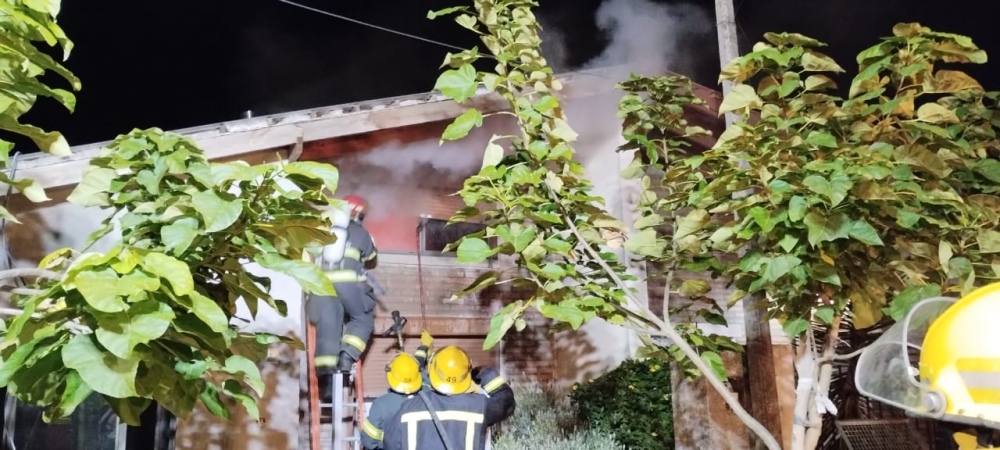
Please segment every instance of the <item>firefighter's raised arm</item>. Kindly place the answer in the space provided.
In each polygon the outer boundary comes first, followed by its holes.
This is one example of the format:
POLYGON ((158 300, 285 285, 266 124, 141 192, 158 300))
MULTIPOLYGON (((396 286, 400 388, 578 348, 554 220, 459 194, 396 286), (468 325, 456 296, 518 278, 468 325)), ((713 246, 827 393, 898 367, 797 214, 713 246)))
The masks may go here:
POLYGON ((477 368, 472 371, 473 380, 486 391, 488 395, 485 414, 484 412, 484 427, 490 427, 510 417, 514 412, 516 405, 513 391, 501 376, 498 370, 491 367, 477 368))

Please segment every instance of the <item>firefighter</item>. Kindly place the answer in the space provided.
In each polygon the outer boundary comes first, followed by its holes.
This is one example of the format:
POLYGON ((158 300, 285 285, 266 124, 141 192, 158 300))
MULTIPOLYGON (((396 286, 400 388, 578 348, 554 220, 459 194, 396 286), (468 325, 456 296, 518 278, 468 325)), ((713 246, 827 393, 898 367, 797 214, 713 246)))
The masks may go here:
POLYGON ((468 355, 457 347, 448 345, 433 354, 427 368, 432 389, 419 390, 417 395, 405 401, 399 410, 387 424, 383 437, 383 449, 390 450, 485 450, 488 428, 513 415, 515 407, 514 393, 494 368, 472 368, 468 355), (486 395, 470 392, 474 382, 482 387, 486 395))
POLYGON ((367 281, 367 270, 373 269, 377 263, 377 250, 373 239, 362 223, 367 209, 364 199, 352 195, 344 198, 347 204, 347 210, 334 210, 334 231, 338 239, 334 244, 323 247, 315 262, 322 267, 326 275, 333 283, 337 296, 312 296, 306 305, 309 319, 316 327, 316 348, 314 360, 322 394, 326 400, 330 397, 329 375, 336 371, 349 372, 355 362, 365 350, 374 328, 374 312, 376 301, 372 286, 367 281))
POLYGON ((377 450, 382 449, 382 440, 385 423, 392 418, 406 399, 410 398, 425 385, 429 385, 429 380, 426 373, 426 363, 428 352, 432 343, 432 338, 427 331, 422 331, 421 344, 412 356, 405 353, 398 354, 388 364, 385 369, 390 390, 375 400, 362 425, 361 442, 366 450, 377 450))

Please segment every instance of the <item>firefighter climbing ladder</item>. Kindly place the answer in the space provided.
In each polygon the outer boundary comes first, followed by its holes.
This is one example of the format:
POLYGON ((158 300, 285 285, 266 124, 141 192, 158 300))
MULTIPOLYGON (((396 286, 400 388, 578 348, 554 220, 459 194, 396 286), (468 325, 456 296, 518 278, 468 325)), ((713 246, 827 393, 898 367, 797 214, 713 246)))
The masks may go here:
POLYGON ((361 361, 356 362, 350 375, 340 372, 332 373, 333 399, 332 403, 321 402, 315 365, 311 356, 314 351, 316 335, 314 325, 306 320, 307 332, 308 369, 309 403, 309 419, 310 450, 361 450, 360 434, 361 424, 364 419, 364 402, 361 361), (322 423, 324 416, 329 417, 330 422, 327 427, 322 423))

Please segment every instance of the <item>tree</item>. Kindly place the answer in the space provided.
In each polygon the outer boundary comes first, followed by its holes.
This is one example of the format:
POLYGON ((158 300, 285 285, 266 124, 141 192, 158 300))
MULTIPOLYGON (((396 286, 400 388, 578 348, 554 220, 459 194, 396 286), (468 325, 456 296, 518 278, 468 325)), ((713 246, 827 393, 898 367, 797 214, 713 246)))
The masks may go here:
POLYGON ((240 403, 253 418, 258 416, 256 401, 265 391, 256 363, 266 356, 267 345, 279 342, 294 343, 291 338, 241 330, 235 317, 238 299, 242 298, 255 318, 261 302, 283 316, 288 306, 270 295, 270 279, 252 274, 245 266, 251 262, 296 279, 307 292, 329 295, 335 291, 320 269, 302 259, 303 249, 333 242, 329 219, 319 208, 335 203, 331 196, 339 179, 335 167, 315 162, 296 162, 251 166, 243 162, 210 163, 192 141, 180 135, 149 129, 120 136, 94 159, 68 200, 78 205, 108 208, 111 214, 89 238, 90 244, 118 228, 122 237, 108 253, 61 249, 44 258, 37 269, 13 269, 0 274, 5 279, 24 273, 37 276, 37 282, 12 296, 23 312, 4 321, 1 346, 0 385, 24 402, 43 407, 46 421, 66 416, 93 392, 100 393, 123 422, 137 426, 141 412, 154 400, 179 417, 186 417, 200 400, 211 413, 228 418, 227 399, 240 403))
MULTIPOLYGON (((59 0, 40 1, 0 1, 0 86, 0 130, 18 134, 30 138, 41 150, 57 156, 66 156, 70 154, 68 143, 60 133, 46 131, 34 126, 22 123, 18 120, 30 110, 39 96, 54 98, 72 112, 76 102, 75 95, 69 91, 48 86, 38 78, 47 72, 53 72, 69 82, 73 90, 79 90, 82 84, 69 70, 35 47, 33 42, 42 41, 51 46, 61 46, 64 59, 68 58, 73 45, 55 21, 61 7, 59 0)), ((26 197, 32 201, 45 201, 47 198, 42 187, 31 179, 13 180, 7 172, 10 152, 13 148, 13 143, 0 138, 0 182, 15 187, 26 197)), ((0 206, 0 218, 7 220, 16 220, 4 207, 0 206)))
POLYGON ((768 33, 753 51, 724 67, 722 77, 737 84, 723 102, 721 112, 736 111, 742 120, 723 134, 714 148, 702 155, 688 157, 666 167, 662 182, 669 194, 657 200, 652 214, 674 214, 687 209, 684 223, 692 227, 682 240, 687 251, 680 254, 683 264, 702 263, 715 274, 731 280, 737 289, 731 299, 752 295, 767 297, 771 316, 780 319, 788 336, 799 339, 797 416, 808 419, 808 426, 796 420, 792 448, 814 449, 820 437, 823 411, 836 410, 826 399, 842 316, 849 311, 857 329, 871 327, 886 313, 898 320, 917 300, 938 295, 960 295, 1000 278, 999 249, 1000 162, 997 158, 996 93, 986 93, 977 81, 960 71, 935 68, 938 63, 984 63, 987 56, 966 37, 933 31, 918 24, 898 24, 891 36, 858 55, 859 73, 853 79, 846 99, 837 96, 832 76, 845 70, 818 50, 824 44, 802 35, 768 33), (826 326, 827 342, 815 344, 809 324, 814 320, 826 326), (743 160, 750 169, 739 170, 743 160))
MULTIPOLYGON (((976 81, 960 71, 935 69, 935 63, 985 62, 985 53, 964 36, 934 32, 917 24, 899 24, 891 37, 861 53, 847 99, 836 96, 833 75, 845 70, 817 50, 824 44, 802 35, 769 33, 750 53, 725 66, 721 77, 737 83, 719 112, 737 112, 742 119, 723 133, 714 147, 703 154, 691 154, 681 138, 706 133, 684 122, 682 107, 696 103, 684 79, 634 77, 618 86, 627 92, 620 106, 626 145, 619 150, 635 150, 635 160, 623 176, 642 179, 641 214, 625 244, 631 253, 662 267, 668 279, 665 300, 712 304, 706 275, 728 279, 735 288, 731 302, 752 294, 766 299, 770 313, 799 344, 797 416, 808 420, 807 427, 796 421, 795 448, 814 448, 819 437, 822 411, 832 409, 825 399, 842 316, 850 313, 857 328, 871 326, 886 313, 897 319, 917 300, 940 293, 959 294, 1000 275, 998 220, 1000 164, 996 159, 996 93, 986 93, 976 81), (826 325, 828 341, 818 347, 807 330, 814 319, 826 325)), ((621 240, 625 227, 602 208, 571 151, 575 137, 553 93, 560 88, 538 49, 537 25, 527 0, 475 0, 472 7, 454 7, 428 15, 457 14, 457 23, 479 35, 496 63, 495 72, 478 72, 472 64, 485 58, 476 48, 447 56, 436 89, 460 103, 473 96, 479 83, 507 99, 518 123, 520 136, 493 136, 486 149, 482 171, 467 180, 460 194, 467 205, 452 220, 480 219, 488 226, 481 235, 464 238, 457 246, 460 261, 479 261, 494 253, 513 255, 520 271, 485 274, 457 296, 488 287, 502 277, 533 290, 533 297, 512 303, 494 317, 485 347, 493 346, 511 327, 524 328, 523 311, 534 306, 547 318, 576 327, 590 319, 601 318, 645 333, 646 355, 678 359, 682 354, 701 371, 741 418, 771 448, 779 448, 773 438, 743 411, 705 363, 712 353, 696 354, 667 318, 658 318, 631 296, 621 264, 606 248, 621 240), (666 336, 677 346, 674 352, 659 352, 650 337, 666 336), (492 250, 482 238, 499 237, 503 242, 492 250)), ((447 127, 442 139, 459 139, 483 122, 483 115, 471 108, 447 127)), ((720 319, 710 308, 702 315, 711 321, 720 319)))
MULTIPOLYGON (((520 135, 491 137, 480 172, 466 180, 460 195, 467 206, 455 214, 453 221, 476 218, 484 223, 485 231, 462 239, 456 249, 460 262, 477 262, 497 253, 512 255, 521 271, 484 273, 458 296, 494 285, 503 276, 511 283, 534 292, 530 298, 510 303, 493 318, 484 348, 493 346, 511 328, 524 329, 523 314, 528 308, 536 308, 544 316, 576 329, 589 319, 599 318, 636 330, 651 351, 658 352, 652 337, 665 337, 707 378, 738 416, 772 449, 781 448, 771 435, 741 407, 734 395, 724 386, 711 367, 721 368, 721 359, 700 356, 665 317, 659 317, 637 300, 621 261, 607 248, 621 243, 627 228, 603 208, 603 199, 590 194, 591 184, 583 175, 583 168, 573 157, 572 142, 578 137, 566 120, 555 92, 562 88, 539 51, 538 23, 530 9, 538 4, 530 0, 475 0, 472 7, 454 7, 428 14, 430 19, 446 14, 456 14, 456 22, 479 35, 495 62, 495 72, 478 72, 473 64, 486 57, 475 48, 446 56, 445 65, 451 68, 443 72, 434 87, 461 104, 473 96, 481 83, 507 100, 512 110, 501 112, 517 119, 520 135), (503 242, 492 249, 483 238, 499 237, 503 242)), ((470 108, 445 129, 442 140, 458 140, 483 123, 483 113, 470 108)), ((661 254, 667 243, 642 232, 625 243, 632 252, 643 256, 661 254)))

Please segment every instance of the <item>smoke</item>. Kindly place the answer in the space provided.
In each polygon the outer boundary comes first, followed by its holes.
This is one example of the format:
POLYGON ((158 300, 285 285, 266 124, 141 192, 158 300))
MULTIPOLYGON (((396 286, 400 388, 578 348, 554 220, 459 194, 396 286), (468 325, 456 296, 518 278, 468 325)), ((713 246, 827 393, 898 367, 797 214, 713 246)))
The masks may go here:
POLYGON ((614 65, 627 65, 630 71, 650 75, 660 75, 669 70, 682 73, 692 66, 701 53, 688 45, 713 32, 713 25, 704 10, 689 4, 666 5, 654 3, 648 0, 611 0, 603 3, 595 15, 598 28, 611 36, 610 43, 599 56, 586 63, 582 69, 596 68, 614 65))
MULTIPOLYGON (((586 71, 607 90, 608 94, 567 101, 563 105, 571 125, 580 134, 576 146, 579 161, 584 164, 595 187, 595 193, 605 198, 610 212, 618 217, 626 215, 621 201, 622 183, 618 175, 621 167, 615 149, 620 143, 620 122, 616 116, 620 93, 613 90, 614 84, 632 72, 658 76, 667 70, 682 71, 690 63, 692 50, 687 44, 692 37, 714 30, 708 16, 702 10, 690 5, 671 6, 657 4, 647 0, 606 0, 592 17, 598 27, 608 38, 606 47, 584 64, 575 67, 568 64, 574 30, 573 24, 564 20, 557 27, 541 14, 543 51, 549 63, 558 73, 570 70, 586 71)), ((337 194, 359 194, 371 204, 366 222, 381 247, 387 250, 411 250, 415 248, 415 228, 421 214, 429 214, 445 220, 455 208, 463 206, 457 198, 442 200, 443 196, 460 190, 463 179, 479 171, 485 146, 491 135, 512 133, 512 123, 505 117, 493 117, 463 140, 440 145, 436 135, 397 139, 374 148, 334 160, 341 171, 341 184, 337 194)), ((573 95, 569 87, 565 93, 573 95)))

